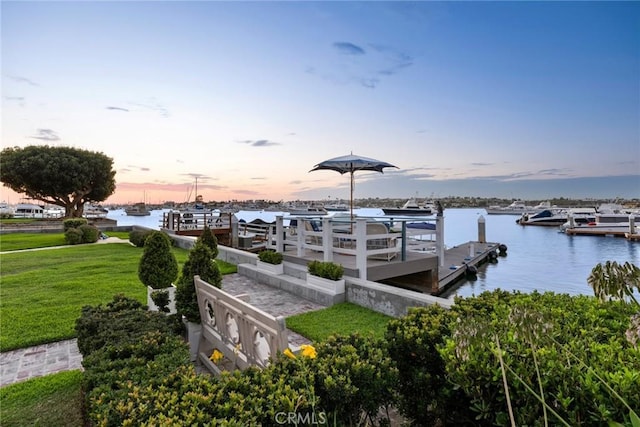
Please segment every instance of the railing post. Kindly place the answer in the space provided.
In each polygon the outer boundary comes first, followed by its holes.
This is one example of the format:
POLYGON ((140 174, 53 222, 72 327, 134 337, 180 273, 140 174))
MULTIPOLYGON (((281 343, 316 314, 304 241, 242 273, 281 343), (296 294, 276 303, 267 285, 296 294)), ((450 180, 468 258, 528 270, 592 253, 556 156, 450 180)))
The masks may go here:
POLYGON ((367 218, 356 218, 356 234, 356 266, 359 272, 359 278, 363 280, 367 280, 367 231, 366 227, 367 223, 367 218))
POLYGON ((304 253, 305 251, 304 247, 306 239, 306 228, 305 224, 306 218, 300 218, 296 220, 298 224, 297 243, 297 257, 304 257, 304 253))
POLYGON ((333 261, 333 247, 332 230, 330 221, 330 217, 322 217, 322 229, 323 237, 322 235, 323 251, 323 261, 328 262, 333 261))
POLYGON ((436 216, 436 248, 439 259, 439 266, 444 267, 444 216, 436 216))
MULTIPOLYGON (((276 215, 276 235, 275 239, 276 243, 276 251, 281 253, 284 252, 284 236, 283 215, 276 215)), ((271 238, 269 235, 268 240, 270 245, 271 241, 271 238)))

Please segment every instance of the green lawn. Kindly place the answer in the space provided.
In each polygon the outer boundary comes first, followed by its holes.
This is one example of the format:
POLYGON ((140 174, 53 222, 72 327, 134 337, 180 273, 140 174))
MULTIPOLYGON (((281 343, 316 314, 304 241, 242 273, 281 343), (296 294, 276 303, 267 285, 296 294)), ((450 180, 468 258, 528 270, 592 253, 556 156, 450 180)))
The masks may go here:
MULTIPOLYGON (((137 268, 143 250, 127 244, 109 244, 79 245, 50 250, 3 254, 0 294, 0 309, 2 313, 2 327, 0 331, 0 352, 70 338, 75 336, 74 326, 83 306, 109 302, 116 293, 123 293, 146 304, 146 288, 137 278, 137 268)), ((173 248, 180 265, 184 263, 188 254, 186 250, 173 248)))
POLYGON ((46 376, 7 386, 0 388, 0 418, 2 426, 39 426, 62 427, 83 427, 82 409, 83 405, 83 397, 81 391, 82 371, 74 370, 46 376))
POLYGON ((351 303, 342 303, 327 308, 293 316, 286 318, 286 324, 288 328, 316 342, 320 342, 333 334, 348 335, 356 332, 362 335, 372 334, 375 338, 383 338, 387 324, 392 318, 385 315, 351 303))
MULTIPOLYGON (((64 233, 60 232, 61 233, 14 233, 0 234, 0 251, 10 251, 58 246, 66 245, 64 233)), ((105 233, 109 237, 117 237, 128 241, 129 232, 118 231, 120 232, 109 232, 105 233)))

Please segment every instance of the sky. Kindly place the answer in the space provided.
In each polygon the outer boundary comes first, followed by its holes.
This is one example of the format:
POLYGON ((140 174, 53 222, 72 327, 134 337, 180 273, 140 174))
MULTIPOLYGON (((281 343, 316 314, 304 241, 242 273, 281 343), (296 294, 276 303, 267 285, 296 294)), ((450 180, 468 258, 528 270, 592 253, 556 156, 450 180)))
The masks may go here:
MULTIPOLYGON (((195 199, 195 181, 204 200, 349 200, 349 177, 332 171, 308 171, 324 160, 351 153, 388 162, 398 168, 356 173, 354 198, 390 198, 466 196, 538 199, 557 197, 640 198, 640 2, 475 2, 223 1, 61 2, 1 1, 2 147, 37 145, 70 146, 104 153, 115 161, 117 190, 106 203, 187 201, 195 199)), ((17 203, 20 196, 1 186, 0 199, 17 203)))

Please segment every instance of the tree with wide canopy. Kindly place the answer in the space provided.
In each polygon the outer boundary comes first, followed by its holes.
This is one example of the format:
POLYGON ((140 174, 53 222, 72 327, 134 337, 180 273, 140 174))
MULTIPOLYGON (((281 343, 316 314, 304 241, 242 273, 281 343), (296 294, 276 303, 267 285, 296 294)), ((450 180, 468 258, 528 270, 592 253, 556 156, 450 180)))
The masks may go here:
POLYGON ((85 203, 96 203, 106 200, 115 190, 115 170, 113 170, 113 159, 100 152, 96 152, 70 147, 46 146, 7 147, 0 154, 0 182, 17 193, 23 193, 29 198, 60 206, 65 208, 65 217, 79 217, 83 215, 85 203))

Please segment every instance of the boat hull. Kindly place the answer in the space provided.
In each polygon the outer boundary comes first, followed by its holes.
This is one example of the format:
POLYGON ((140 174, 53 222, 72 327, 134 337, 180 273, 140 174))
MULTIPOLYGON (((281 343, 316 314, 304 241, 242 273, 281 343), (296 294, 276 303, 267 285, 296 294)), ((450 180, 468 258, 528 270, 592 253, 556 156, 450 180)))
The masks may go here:
POLYGON ((412 216, 426 216, 433 215, 433 211, 431 209, 423 208, 408 209, 406 208, 383 208, 384 215, 389 215, 412 216))

